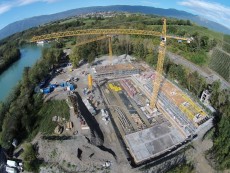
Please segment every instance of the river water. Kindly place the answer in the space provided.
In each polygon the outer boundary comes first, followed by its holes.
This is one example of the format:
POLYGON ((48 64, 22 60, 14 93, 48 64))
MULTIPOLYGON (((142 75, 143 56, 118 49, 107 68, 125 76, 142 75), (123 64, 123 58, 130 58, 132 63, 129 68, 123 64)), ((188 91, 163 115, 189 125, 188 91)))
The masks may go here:
POLYGON ((20 47, 21 57, 18 61, 14 63, 5 71, 0 75, 0 101, 4 101, 14 87, 15 87, 22 77, 24 67, 29 67, 33 66, 36 62, 41 56, 42 48, 42 46, 30 45, 28 45, 24 47, 20 47))

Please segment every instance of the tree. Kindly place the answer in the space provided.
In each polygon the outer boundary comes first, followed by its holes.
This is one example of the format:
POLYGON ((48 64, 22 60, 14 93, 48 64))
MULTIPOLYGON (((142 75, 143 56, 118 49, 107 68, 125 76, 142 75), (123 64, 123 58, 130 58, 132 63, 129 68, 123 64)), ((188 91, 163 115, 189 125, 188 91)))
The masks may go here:
POLYGON ((192 73, 189 73, 187 85, 189 86, 187 88, 197 96, 199 97, 201 93, 204 89, 205 87, 206 89, 206 83, 204 79, 196 72, 198 71, 196 71, 192 73))
POLYGON ((37 159, 36 155, 37 155, 36 151, 33 145, 29 143, 25 144, 23 155, 24 167, 26 171, 33 172, 38 172, 40 164, 41 164, 41 161, 37 159))
POLYGON ((200 44, 201 48, 207 51, 209 50, 209 37, 205 36, 202 36, 200 40, 200 44))
POLYGON ((186 23, 187 25, 191 25, 191 21, 189 20, 187 20, 186 23))
POLYGON ((211 89, 210 89, 212 94, 210 100, 211 104, 215 107, 218 108, 219 107, 218 104, 218 98, 220 91, 220 81, 214 81, 212 84, 211 89))
POLYGON ((72 52, 69 56, 71 62, 73 66, 74 67, 78 67, 79 63, 79 62, 81 59, 80 55, 80 51, 79 47, 74 47, 73 51, 72 52))
POLYGON ((2 131, 2 127, 3 121, 5 117, 5 114, 7 110, 6 105, 2 102, 0 102, 0 133, 2 131))

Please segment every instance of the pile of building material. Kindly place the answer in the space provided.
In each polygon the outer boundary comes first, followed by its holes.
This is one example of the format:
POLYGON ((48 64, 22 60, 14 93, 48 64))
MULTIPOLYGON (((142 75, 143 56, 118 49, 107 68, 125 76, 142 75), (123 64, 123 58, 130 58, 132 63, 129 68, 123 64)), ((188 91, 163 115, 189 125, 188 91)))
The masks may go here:
POLYGON ((139 130, 140 128, 140 130, 143 129, 145 127, 144 123, 143 123, 138 114, 132 114, 132 117, 135 123, 137 124, 139 130))
POLYGON ((66 122, 66 130, 72 130, 73 128, 73 122, 69 121, 71 122, 66 122))
POLYGON ((52 119, 53 122, 61 122, 65 121, 65 118, 63 118, 59 116, 53 116, 52 119))
POLYGON ((12 160, 7 160, 6 171, 8 173, 18 173, 19 171, 23 171, 23 166, 22 162, 17 163, 16 161, 12 160))
POLYGON ((54 133, 59 135, 63 133, 64 127, 60 125, 56 126, 56 127, 54 131, 54 133))
POLYGON ((81 116, 80 119, 81 129, 84 130, 89 130, 89 127, 86 122, 84 118, 81 116))
POLYGON ((89 99, 83 99, 83 102, 91 114, 94 115, 96 114, 96 112, 92 105, 91 104, 88 100, 89 99))
POLYGON ((137 65, 131 64, 117 64, 115 65, 98 66, 95 69, 94 74, 95 72, 95 76, 100 77, 105 77, 112 76, 110 77, 122 76, 135 74, 139 74, 141 71, 141 67, 137 65))
POLYGON ((106 125, 107 125, 110 120, 109 116, 107 111, 103 109, 101 109, 102 120, 104 121, 106 125))
POLYGON ((137 91, 133 85, 131 81, 126 79, 127 80, 121 80, 120 82, 122 86, 130 97, 133 98, 137 93, 137 91))

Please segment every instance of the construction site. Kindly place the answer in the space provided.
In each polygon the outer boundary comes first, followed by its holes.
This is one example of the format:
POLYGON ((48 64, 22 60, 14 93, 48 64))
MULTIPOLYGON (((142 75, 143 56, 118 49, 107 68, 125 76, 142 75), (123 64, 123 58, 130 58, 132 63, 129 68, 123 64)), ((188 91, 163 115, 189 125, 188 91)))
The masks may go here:
POLYGON ((116 65, 113 61, 113 65, 97 66, 92 68, 92 75, 101 90, 108 109, 113 109, 111 116, 115 123, 123 139, 127 149, 133 158, 136 165, 139 164, 175 149, 194 138, 201 124, 208 120, 208 116, 203 109, 179 88, 166 79, 163 80, 156 104, 156 106, 153 110, 150 105, 151 99, 151 94, 154 88, 151 81, 155 80, 156 74, 147 64, 140 64, 134 63, 131 65, 127 62, 125 62, 125 58, 121 59, 124 63, 116 65), (105 81, 105 75, 107 80, 105 81))
MULTIPOLYGON (((97 58, 91 65, 77 68, 78 72, 75 73, 79 76, 67 76, 70 77, 78 77, 82 81, 76 89, 79 93, 84 103, 91 115, 97 117, 99 113, 103 116, 102 120, 108 124, 110 119, 114 122, 114 130, 118 138, 121 138, 124 145, 124 149, 128 152, 132 159, 132 163, 139 165, 155 159, 167 154, 179 148, 193 139, 209 118, 209 116, 199 104, 183 91, 175 84, 170 81, 163 76, 163 65, 165 53, 166 42, 166 38, 170 38, 180 40, 186 40, 188 44, 192 39, 175 37, 166 35, 166 19, 164 21, 162 33, 158 33, 153 31, 127 30, 119 30, 109 29, 76 31, 35 37, 32 41, 48 40, 61 37, 82 35, 113 34, 125 34, 148 35, 161 36, 158 59, 156 70, 154 70, 147 64, 143 62, 138 62, 133 58, 127 55, 117 57, 112 55, 111 37, 105 36, 79 43, 81 45, 100 40, 109 38, 109 57, 97 58), (92 103, 93 98, 101 98, 100 105, 97 100, 92 103), (88 80, 83 79, 81 78, 88 78, 88 80)), ((110 133, 104 132, 104 135, 110 138, 110 133)), ((87 121, 83 127, 87 126, 87 121)))

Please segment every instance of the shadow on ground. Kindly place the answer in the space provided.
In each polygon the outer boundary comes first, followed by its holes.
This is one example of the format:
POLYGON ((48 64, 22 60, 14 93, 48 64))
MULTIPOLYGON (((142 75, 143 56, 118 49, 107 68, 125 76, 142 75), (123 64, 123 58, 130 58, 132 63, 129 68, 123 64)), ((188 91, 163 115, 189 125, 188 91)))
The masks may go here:
POLYGON ((93 115, 92 117, 92 115, 87 108, 83 102, 79 94, 77 93, 75 93, 77 97, 79 108, 82 116, 83 116, 91 131, 91 138, 90 143, 94 144, 95 145, 100 149, 104 151, 109 153, 114 156, 115 160, 116 159, 116 155, 114 151, 112 149, 106 148, 107 147, 103 146, 104 140, 104 136, 97 121, 93 115))

